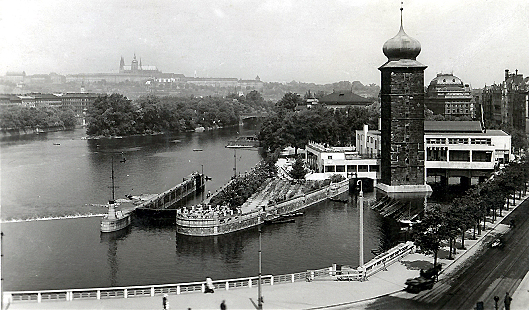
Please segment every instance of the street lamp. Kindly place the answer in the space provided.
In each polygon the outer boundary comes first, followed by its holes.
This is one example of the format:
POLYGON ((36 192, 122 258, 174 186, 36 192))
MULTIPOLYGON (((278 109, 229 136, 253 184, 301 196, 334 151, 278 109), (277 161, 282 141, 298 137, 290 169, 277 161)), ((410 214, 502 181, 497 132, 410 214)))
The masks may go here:
POLYGON ((261 272, 262 274, 261 267, 262 258, 261 235, 261 228, 262 214, 260 209, 259 214, 258 222, 259 240, 258 263, 259 264, 258 269, 258 309, 262 309, 262 301, 261 282, 261 272))
POLYGON ((357 186, 360 185, 359 200, 359 266, 363 266, 364 265, 364 261, 363 248, 364 247, 363 242, 363 195, 362 180, 357 180, 357 186))

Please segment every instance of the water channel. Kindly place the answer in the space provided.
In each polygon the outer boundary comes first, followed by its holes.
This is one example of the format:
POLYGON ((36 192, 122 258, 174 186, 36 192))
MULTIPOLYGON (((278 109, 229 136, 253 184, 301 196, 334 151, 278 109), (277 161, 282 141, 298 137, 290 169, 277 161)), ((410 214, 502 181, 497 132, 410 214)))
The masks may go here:
MULTIPOLYGON (((111 196, 111 156, 123 156, 128 160, 115 166, 116 197, 120 198, 127 194, 158 193, 170 188, 194 171, 202 171, 213 179, 206 184, 206 191, 216 191, 233 175, 235 165, 238 173, 247 171, 262 158, 257 150, 236 150, 225 148, 226 143, 240 135, 249 135, 256 132, 256 126, 243 126, 196 133, 131 137, 115 139, 83 140, 84 129, 71 131, 1 138, 1 228, 4 234, 2 273, 5 291, 142 285, 202 281, 208 276, 219 279, 255 276, 258 271, 258 230, 253 229, 216 237, 189 237, 176 234, 175 227, 150 222, 135 218, 131 227, 119 234, 106 235, 99 232, 100 215, 107 211, 102 206, 111 196)), ((358 209, 354 199, 349 199, 349 203, 327 201, 308 208, 296 222, 266 226, 262 229, 262 274, 283 274, 327 267, 336 264, 357 266, 358 262, 358 209)), ((378 247, 380 242, 382 217, 365 207, 365 262, 374 256, 368 251, 378 247)), ((367 193, 366 199, 373 199, 373 193, 367 193)), ((188 203, 200 201, 200 197, 188 203)))

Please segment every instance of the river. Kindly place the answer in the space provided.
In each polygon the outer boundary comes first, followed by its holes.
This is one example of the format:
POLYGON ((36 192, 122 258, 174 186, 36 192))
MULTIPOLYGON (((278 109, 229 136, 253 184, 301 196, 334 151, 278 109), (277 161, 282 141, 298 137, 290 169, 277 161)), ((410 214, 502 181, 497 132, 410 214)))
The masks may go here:
MULTIPOLYGON (((258 233, 256 228, 217 237, 193 237, 178 235, 174 226, 163 225, 135 218, 130 228, 117 234, 100 234, 99 227, 101 216, 106 210, 103 206, 111 197, 111 157, 126 158, 124 163, 115 162, 116 199, 128 194, 158 193, 170 188, 192 172, 201 170, 213 180, 206 182, 206 191, 215 191, 231 178, 234 166, 241 173, 250 169, 262 158, 256 150, 236 150, 225 148, 226 143, 240 135, 256 134, 256 126, 242 126, 203 132, 131 137, 115 139, 83 140, 84 129, 33 135, 1 138, 1 212, 3 239, 2 275, 6 291, 123 286, 203 281, 207 276, 217 279, 256 276, 258 271, 258 233)), ((262 229, 262 274, 283 274, 327 267, 336 264, 357 266, 358 262, 358 209, 353 199, 348 203, 325 201, 309 208, 295 222, 266 226, 262 229)), ((365 262, 373 256, 368 249, 379 247, 381 216, 365 207, 365 222, 365 262)), ((200 196, 187 203, 200 202, 200 196)))

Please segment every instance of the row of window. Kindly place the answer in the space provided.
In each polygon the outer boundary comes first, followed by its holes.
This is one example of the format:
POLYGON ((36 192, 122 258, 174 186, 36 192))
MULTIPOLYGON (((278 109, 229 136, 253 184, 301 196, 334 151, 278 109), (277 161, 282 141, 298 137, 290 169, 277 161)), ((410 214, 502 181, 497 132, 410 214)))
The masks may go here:
POLYGON ((449 159, 449 161, 462 162, 470 162, 472 157, 472 162, 492 162, 492 151, 473 151, 472 153, 468 150, 450 150, 450 152, 445 148, 427 148, 427 161, 447 161, 447 156, 449 159))
POLYGON ((359 172, 378 172, 379 170, 379 166, 377 165, 328 165, 324 167, 325 172, 346 172, 350 173, 359 172), (346 170, 347 167, 347 172, 346 170))
MULTIPOLYGON (((469 140, 471 145, 492 145, 492 143, 491 138, 448 138, 448 144, 456 145, 459 144, 469 144, 469 140)), ((427 138, 426 141, 427 144, 446 144, 446 138, 427 138)))

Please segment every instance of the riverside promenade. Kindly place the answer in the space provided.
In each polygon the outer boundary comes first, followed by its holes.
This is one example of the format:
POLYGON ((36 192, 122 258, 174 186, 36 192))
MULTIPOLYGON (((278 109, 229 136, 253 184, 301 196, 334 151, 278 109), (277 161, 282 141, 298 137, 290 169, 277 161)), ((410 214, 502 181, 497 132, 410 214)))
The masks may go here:
MULTIPOLYGON (((366 309, 375 298, 401 292, 405 288, 404 283, 406 279, 419 276, 419 270, 430 267, 433 261, 432 256, 418 253, 413 253, 404 257, 399 261, 387 267, 387 271, 380 271, 371 276, 365 281, 325 281, 299 282, 262 286, 263 309, 366 309)), ((257 309, 257 287, 224 290, 218 289, 212 294, 206 294, 199 292, 168 296, 170 309, 220 309, 221 302, 225 301, 227 309, 257 309)), ((18 302, 7 305, 4 302, 4 309, 162 309, 162 296, 148 297, 120 298, 64 301, 18 302)), ((438 261, 443 265, 443 271, 439 278, 448 277, 468 258, 477 252, 479 248, 487 244, 495 234, 503 232, 510 228, 501 222, 514 208, 504 213, 503 217, 499 217, 495 223, 487 223, 487 230, 476 240, 469 240, 465 242, 467 250, 459 250, 454 260, 449 260, 441 254, 438 261)), ((513 299, 510 309, 529 309, 529 275, 528 273, 512 295, 513 299)), ((516 200, 516 206, 529 197, 528 195, 516 200)), ((407 294, 412 298, 415 294, 407 294)))

